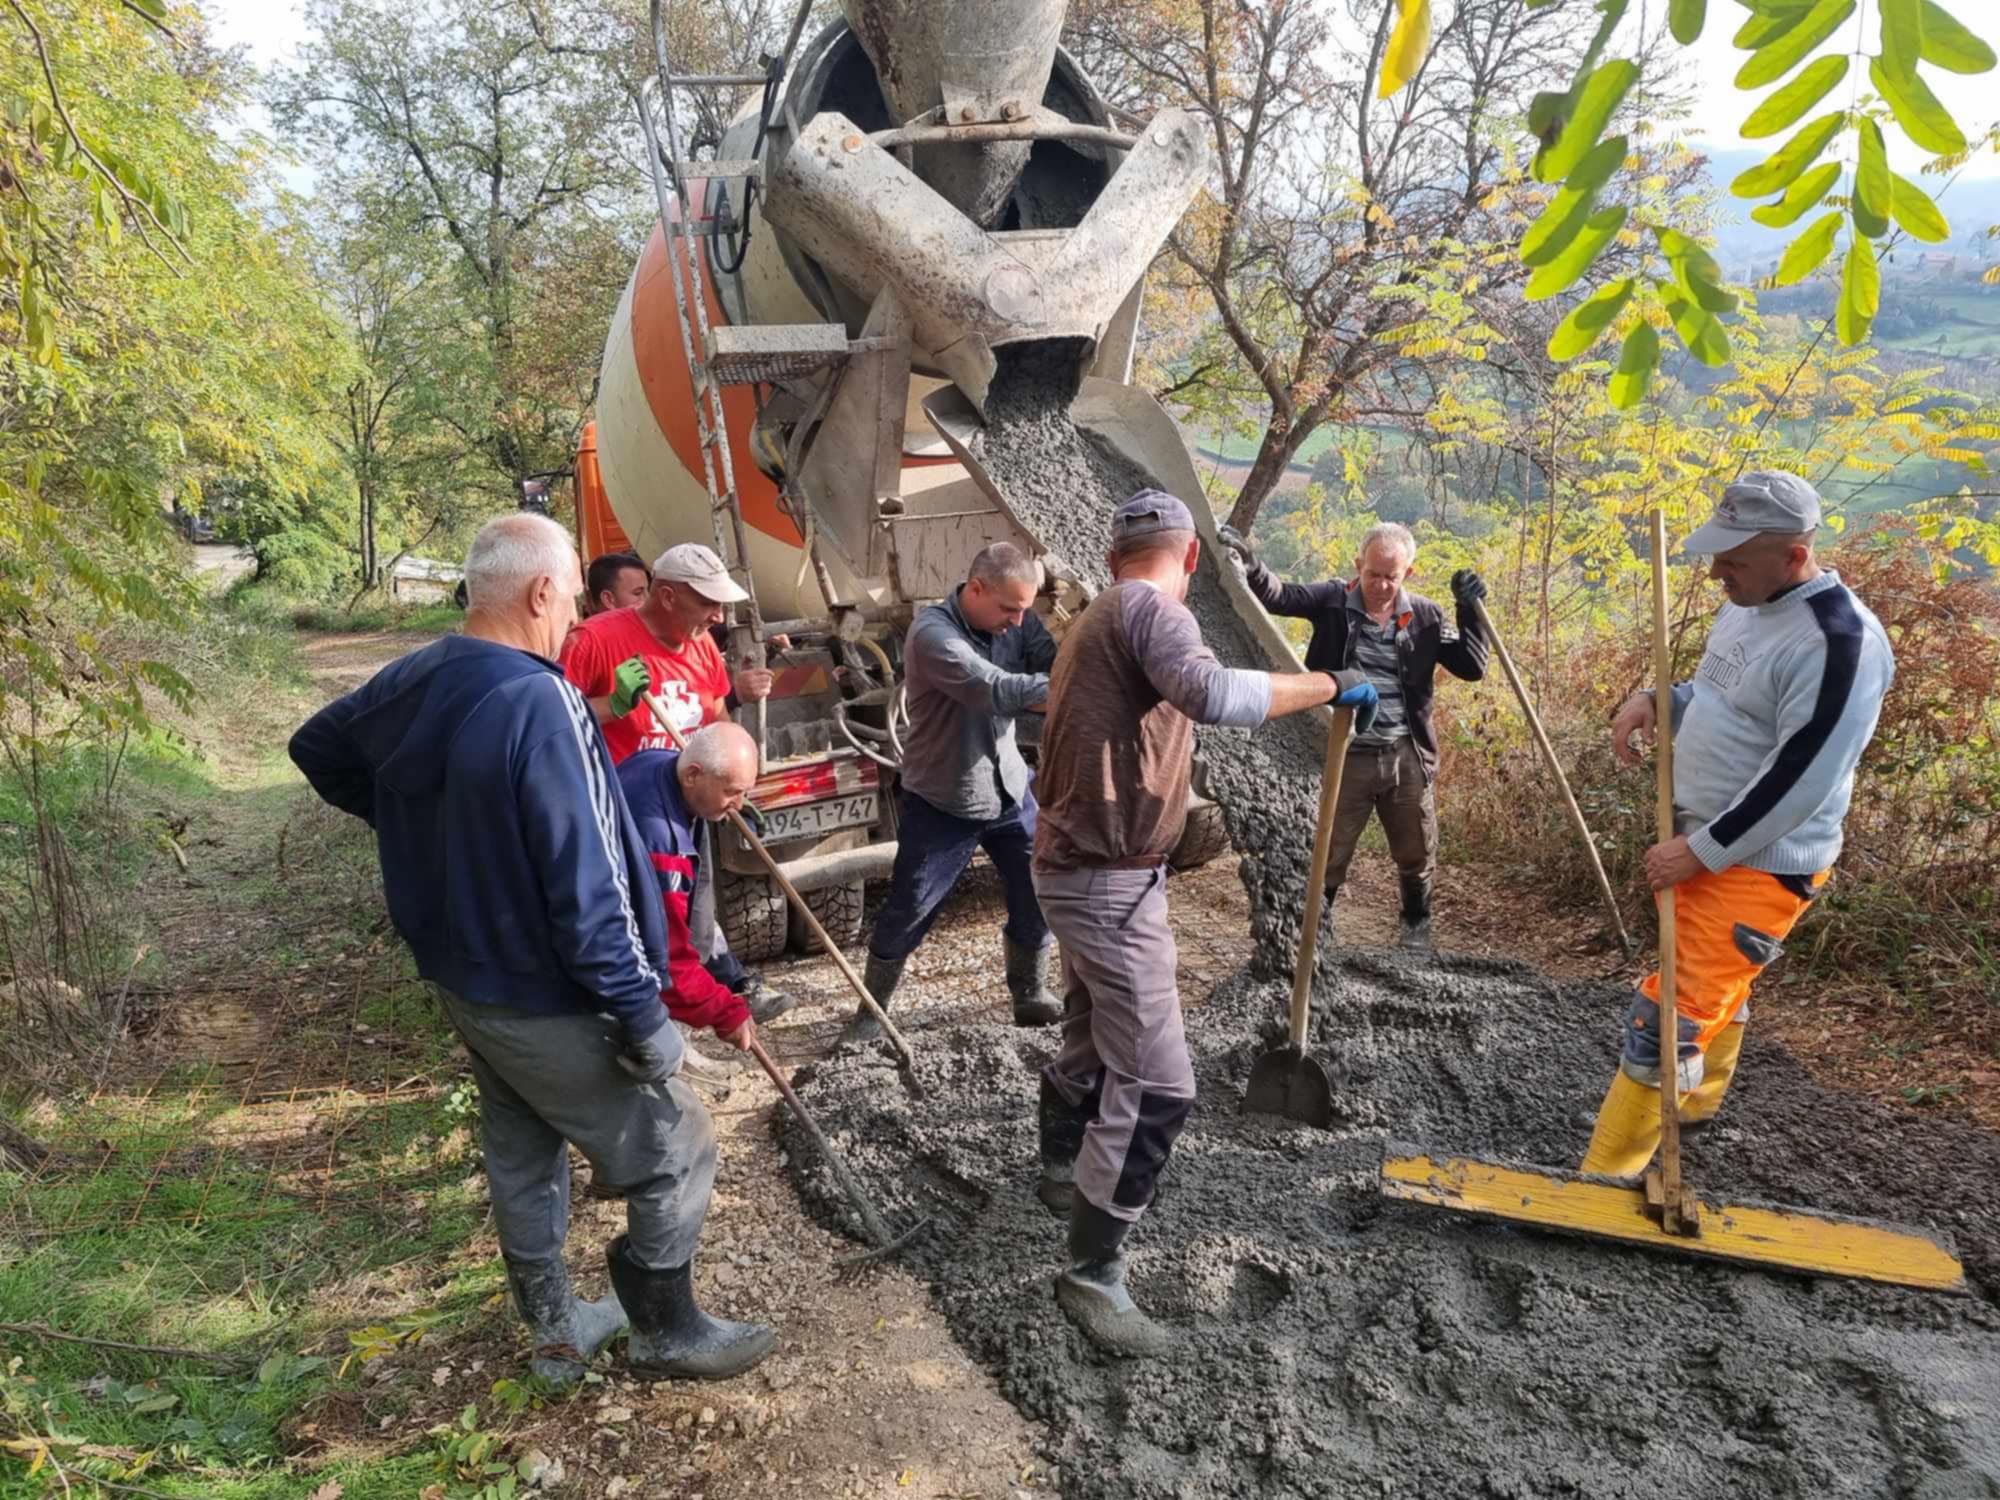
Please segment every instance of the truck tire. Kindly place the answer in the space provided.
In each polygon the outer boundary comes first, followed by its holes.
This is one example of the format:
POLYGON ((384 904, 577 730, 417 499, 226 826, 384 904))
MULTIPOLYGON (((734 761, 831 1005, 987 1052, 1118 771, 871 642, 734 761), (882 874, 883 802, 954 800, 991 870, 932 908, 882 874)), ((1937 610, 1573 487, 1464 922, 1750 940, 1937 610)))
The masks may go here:
POLYGON ((1190 806, 1183 834, 1169 857, 1170 870, 1178 873, 1196 869, 1230 850, 1231 842, 1221 806, 1205 800, 1196 801, 1190 806))
MULTIPOLYGON (((861 939, 865 896, 865 882, 853 882, 830 886, 803 893, 807 905, 835 943, 844 948, 853 946, 861 939)), ((791 944, 804 954, 822 952, 821 946, 806 924, 794 910, 789 915, 791 944)))
POLYGON ((774 882, 766 876, 739 874, 725 870, 717 872, 717 917, 734 956, 745 963, 775 959, 783 953, 787 938, 787 901, 774 882))

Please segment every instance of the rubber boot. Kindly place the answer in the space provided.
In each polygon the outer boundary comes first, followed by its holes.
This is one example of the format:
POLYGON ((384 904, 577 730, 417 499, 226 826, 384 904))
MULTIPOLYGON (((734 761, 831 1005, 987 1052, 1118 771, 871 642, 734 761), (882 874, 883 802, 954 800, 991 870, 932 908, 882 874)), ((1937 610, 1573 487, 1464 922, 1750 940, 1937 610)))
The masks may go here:
POLYGON ((753 1368, 775 1349, 776 1333, 767 1326, 712 1318, 695 1306, 690 1262, 665 1271, 644 1267, 631 1257, 628 1236, 621 1235, 606 1248, 606 1259, 614 1289, 630 1315, 632 1331, 626 1350, 633 1372, 650 1379, 727 1379, 753 1368))
POLYGON ((1713 1120, 1720 1110, 1738 1065, 1746 1029, 1743 1023, 1727 1024, 1710 1044, 1705 1055, 1705 1071, 1701 1083, 1681 1100, 1681 1119, 1683 1128, 1699 1127, 1713 1120))
POLYGON ((1125 1286, 1126 1262, 1120 1247, 1131 1226, 1078 1195, 1071 1214, 1068 1238, 1069 1268, 1055 1279, 1055 1301, 1096 1348, 1120 1358, 1152 1357, 1166 1352, 1172 1345, 1171 1334, 1137 1307, 1125 1286))
POLYGON ((545 1259, 503 1258, 516 1309, 529 1327, 534 1345, 529 1367, 535 1376, 557 1387, 566 1387, 583 1378, 588 1362, 628 1321, 616 1295, 592 1303, 574 1298, 564 1264, 559 1258, 545 1259))
POLYGON ((1642 1173, 1651 1161, 1661 1139, 1660 1099, 1657 1087, 1639 1083, 1620 1066, 1602 1103, 1582 1165, 1583 1172, 1621 1178, 1635 1177, 1642 1173))
POLYGON ((1038 1110, 1038 1129, 1041 1170, 1036 1192, 1038 1199, 1056 1216, 1066 1218, 1071 1216, 1075 1199, 1075 1162, 1081 1151, 1087 1122, 1064 1099, 1045 1076, 1041 1081, 1038 1110))
POLYGON ((1401 891, 1401 905, 1398 947, 1407 951, 1427 953, 1433 951, 1431 932, 1431 878, 1427 876, 1399 876, 1401 891))
POLYGON ((1062 1019, 1063 1005, 1047 988, 1047 977, 1057 950, 1053 941, 1037 949, 1028 948, 1003 934, 1007 986, 1012 1000, 1014 1025, 1021 1027, 1038 1027, 1052 1024, 1062 1019))
POLYGON ((733 991, 746 1003, 752 1018, 759 1026, 766 1025, 793 1009, 797 1002, 794 996, 766 986, 761 977, 753 974, 747 974, 739 984, 732 986, 733 991))
MULTIPOLYGON (((871 951, 867 956, 863 977, 865 987, 881 1008, 886 1010, 903 973, 907 958, 890 960, 877 957, 871 951)), ((879 1040, 883 1034, 882 1026, 865 1007, 858 1006, 856 1011, 841 1034, 839 1042, 845 1045, 865 1045, 879 1040)))

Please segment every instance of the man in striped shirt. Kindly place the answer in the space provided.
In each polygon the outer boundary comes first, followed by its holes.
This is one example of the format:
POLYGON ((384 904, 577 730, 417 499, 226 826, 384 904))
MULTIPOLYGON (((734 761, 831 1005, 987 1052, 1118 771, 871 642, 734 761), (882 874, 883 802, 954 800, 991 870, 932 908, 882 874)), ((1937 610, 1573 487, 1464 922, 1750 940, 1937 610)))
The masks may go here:
MULTIPOLYGON (((1895 673, 1892 649, 1880 622, 1813 552, 1821 501, 1810 484, 1790 473, 1759 470, 1727 486, 1712 518, 1682 544, 1687 552, 1705 556, 1726 594, 1694 678, 1673 688, 1675 837, 1649 849, 1645 866, 1654 891, 1676 890, 1677 1071, 1685 1123, 1712 1120, 1732 1080, 1741 1050, 1752 982, 1782 951, 1782 942, 1826 882, 1838 854, 1856 771, 1895 673)), ((1659 975, 1644 980, 1628 1011, 1620 1066, 1600 1109, 1583 1170, 1624 1178, 1644 1171, 1660 1141, 1659 975)), ((1654 694, 1640 691, 1627 700, 1612 724, 1613 749, 1626 765, 1639 764, 1632 738, 1652 739, 1658 722, 1654 694)))
POLYGON ((1475 607, 1487 590, 1476 572, 1461 569, 1450 580, 1456 610, 1449 621, 1437 603, 1404 588, 1416 558, 1416 539, 1402 524, 1384 523, 1371 528, 1362 539, 1353 580, 1287 585, 1256 557, 1250 544, 1232 528, 1221 528, 1220 538, 1242 563, 1246 585, 1272 615, 1310 619, 1313 631, 1304 664, 1311 670, 1334 672, 1358 669, 1375 688, 1379 706, 1373 725, 1354 737, 1344 766, 1327 871, 1326 892, 1330 906, 1342 886, 1370 815, 1381 819, 1401 886, 1401 945, 1418 951, 1430 948, 1431 892, 1437 842, 1434 788, 1439 753, 1430 715, 1437 668, 1471 682, 1483 677, 1487 648, 1475 607))

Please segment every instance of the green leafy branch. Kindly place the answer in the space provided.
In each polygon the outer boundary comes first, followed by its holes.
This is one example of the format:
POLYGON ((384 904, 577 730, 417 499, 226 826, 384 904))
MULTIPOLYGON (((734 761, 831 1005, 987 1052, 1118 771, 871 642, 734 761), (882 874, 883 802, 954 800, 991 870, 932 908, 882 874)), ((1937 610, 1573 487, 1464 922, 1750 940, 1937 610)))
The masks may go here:
MULTIPOLYGON (((38 64, 46 97, 31 99, 17 94, 0 95, 0 116, 37 159, 91 188, 95 226, 110 244, 118 243, 123 222, 128 220, 144 245, 168 270, 181 275, 181 264, 194 265, 186 247, 188 220, 183 206, 165 187, 119 149, 81 129, 70 111, 42 30, 20 0, 3 0, 7 10, 26 35, 38 64)), ((0 233, 0 273, 15 283, 25 348, 34 363, 60 368, 53 279, 35 249, 44 225, 29 186, 25 160, 0 161, 0 189, 11 189, 20 201, 25 230, 17 240, 0 233)), ((119 4, 171 39, 164 0, 121 0, 119 4)))
MULTIPOLYGON (((1917 147, 1940 158, 1925 170, 1944 170, 1970 150, 1967 138, 1923 78, 1923 67, 1972 76, 1995 68, 1995 51, 1934 0, 1878 0, 1879 53, 1864 54, 1856 0, 1737 0, 1750 14, 1732 39, 1748 55, 1734 81, 1745 92, 1772 89, 1744 119, 1742 137, 1761 140, 1791 129, 1849 77, 1853 59, 1866 57, 1869 92, 1812 119, 1729 185, 1737 198, 1763 199, 1751 217, 1770 228, 1787 228, 1817 208, 1826 208, 1786 248, 1772 281, 1782 287, 1816 273, 1847 229, 1835 325, 1840 342, 1850 347, 1866 340, 1880 303, 1878 244, 1897 231, 1929 244, 1947 240, 1950 226, 1929 191, 1888 168, 1885 118, 1917 147), (1857 139, 1851 189, 1839 195, 1843 163, 1821 159, 1851 132, 1857 139), (1853 20, 1854 41, 1845 51, 1813 56, 1853 20)), ((1629 136, 1603 137, 1642 75, 1638 61, 1604 54, 1630 7, 1630 0, 1598 0, 1599 23, 1569 89, 1536 95, 1527 122, 1540 144, 1531 169, 1534 179, 1558 189, 1522 240, 1520 257, 1532 273, 1523 294, 1531 301, 1552 297, 1576 287, 1612 244, 1651 245, 1638 272, 1594 291, 1561 321, 1548 342, 1548 356, 1561 363, 1582 357, 1608 334, 1623 333, 1609 394, 1614 406, 1628 410, 1644 399, 1661 356, 1661 330, 1670 327, 1692 358, 1714 368, 1735 358, 1727 322, 1740 305, 1711 254, 1692 238, 1604 195, 1629 154, 1629 136)), ((1667 24, 1676 43, 1691 47, 1705 30, 1708 0, 1670 0, 1667 24)), ((1430 0, 1398 0, 1397 36, 1428 34, 1430 0)), ((1408 81, 1407 74, 1384 67, 1384 96, 1408 81)), ((1536 10, 1554 0, 1526 0, 1536 10)))

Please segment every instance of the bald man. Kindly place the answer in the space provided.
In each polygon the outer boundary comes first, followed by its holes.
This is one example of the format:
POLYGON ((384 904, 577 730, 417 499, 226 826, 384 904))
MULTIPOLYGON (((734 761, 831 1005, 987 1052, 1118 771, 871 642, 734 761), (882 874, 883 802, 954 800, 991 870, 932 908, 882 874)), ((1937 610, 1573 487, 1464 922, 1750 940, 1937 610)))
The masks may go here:
POLYGON ((464 630, 403 657, 311 718, 293 737, 289 753, 322 799, 367 821, 376 831, 389 913, 467 1050, 479 1090, 482 1148, 500 1246, 514 1300, 533 1336, 533 1373, 558 1386, 580 1380, 590 1359, 630 1318, 630 1368, 647 1379, 722 1378, 751 1368, 775 1346, 772 1329, 708 1317, 694 1302, 691 1267, 717 1167, 716 1133, 706 1109, 678 1076, 683 1046, 661 1000, 669 968, 658 886, 588 704, 554 661, 573 622, 582 573, 567 533, 548 518, 517 512, 483 526, 465 559, 469 604, 464 630), (605 1250, 614 1297, 587 1303, 573 1296, 562 1253, 569 1224, 569 1145, 626 1201, 627 1227, 605 1250))
POLYGON ((700 823, 719 821, 740 808, 757 779, 759 759, 754 737, 736 724, 725 721, 706 726, 690 738, 684 751, 639 750, 618 766, 618 778, 659 886, 668 939, 668 984, 661 997, 674 1019, 692 1027, 710 1027, 729 1045, 747 1051, 757 1031, 747 999, 711 975, 692 937, 690 908, 703 863, 700 823))

